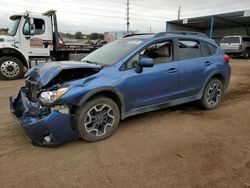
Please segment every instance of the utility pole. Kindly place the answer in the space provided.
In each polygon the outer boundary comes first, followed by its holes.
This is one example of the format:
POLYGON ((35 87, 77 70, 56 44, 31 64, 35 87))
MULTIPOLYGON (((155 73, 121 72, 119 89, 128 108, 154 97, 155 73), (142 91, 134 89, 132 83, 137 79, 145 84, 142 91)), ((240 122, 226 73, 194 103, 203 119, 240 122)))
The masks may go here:
POLYGON ((129 29, 130 21, 129 12, 130 8, 130 4, 129 0, 127 0, 126 6, 127 8, 126 7, 127 15, 126 19, 127 23, 126 22, 127 26, 127 35, 131 34, 130 33, 129 29))
POLYGON ((179 6, 178 13, 178 20, 180 20, 181 7, 182 6, 179 6))

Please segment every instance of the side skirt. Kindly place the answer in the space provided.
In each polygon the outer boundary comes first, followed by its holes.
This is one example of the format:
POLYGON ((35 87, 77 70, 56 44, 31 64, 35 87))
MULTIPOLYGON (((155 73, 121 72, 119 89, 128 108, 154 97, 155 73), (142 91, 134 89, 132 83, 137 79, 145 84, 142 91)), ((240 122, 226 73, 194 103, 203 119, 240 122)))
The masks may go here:
POLYGON ((194 101, 199 100, 201 98, 200 95, 196 95, 194 96, 188 97, 181 99, 179 99, 163 103, 161 103, 154 105, 146 106, 134 109, 129 111, 130 112, 124 113, 124 116, 121 118, 124 119, 127 117, 135 115, 140 114, 157 110, 170 107, 194 101))

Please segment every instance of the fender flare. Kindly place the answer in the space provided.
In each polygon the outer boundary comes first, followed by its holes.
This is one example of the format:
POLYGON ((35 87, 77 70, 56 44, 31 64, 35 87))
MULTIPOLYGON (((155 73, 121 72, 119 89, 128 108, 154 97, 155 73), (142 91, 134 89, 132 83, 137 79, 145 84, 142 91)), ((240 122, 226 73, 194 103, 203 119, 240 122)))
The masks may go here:
POLYGON ((120 105, 121 119, 124 119, 126 114, 125 109, 125 103, 123 94, 117 89, 113 87, 109 86, 105 86, 103 87, 102 87, 92 90, 84 95, 81 99, 79 103, 78 102, 78 107, 83 106, 85 102, 95 95, 99 95, 97 94, 104 92, 109 92, 117 96, 119 100, 121 107, 120 105))
MULTIPOLYGON (((29 63, 28 58, 28 56, 25 56, 25 55, 22 50, 19 49, 15 47, 11 46, 5 46, 0 48, 0 52, 5 51, 3 50, 7 50, 14 51, 17 55, 18 53, 19 58, 20 57, 22 58, 20 59, 23 63, 23 65, 29 69, 30 67, 28 61, 29 63)), ((11 55, 11 52, 10 53, 11 55)))
POLYGON ((217 75, 221 75, 224 79, 225 78, 224 73, 222 70, 216 70, 214 71, 208 76, 203 85, 201 89, 198 94, 198 99, 201 99, 203 95, 205 88, 208 83, 212 78, 213 77, 217 75))

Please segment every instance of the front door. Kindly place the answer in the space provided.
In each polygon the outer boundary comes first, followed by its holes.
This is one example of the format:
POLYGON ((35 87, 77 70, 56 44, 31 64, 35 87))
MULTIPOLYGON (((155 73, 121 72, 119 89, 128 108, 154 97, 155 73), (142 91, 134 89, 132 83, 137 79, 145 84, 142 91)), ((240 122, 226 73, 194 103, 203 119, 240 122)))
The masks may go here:
POLYGON ((23 24, 21 28, 22 28, 20 33, 21 43, 21 49, 30 57, 45 57, 50 56, 50 52, 53 48, 52 43, 52 36, 51 25, 48 24, 49 20, 45 17, 27 17, 29 18, 23 20, 23 24))
POLYGON ((172 54, 172 43, 168 41, 152 45, 142 52, 136 55, 130 60, 126 64, 124 72, 123 70, 123 75, 126 85, 125 96, 125 100, 128 101, 126 105, 126 111, 146 106, 162 104, 172 100, 177 99, 178 88, 179 72, 179 62, 174 60, 172 54), (136 64, 139 60, 145 56, 154 59, 154 66, 149 68, 143 68, 143 73, 137 73, 135 70, 136 64))

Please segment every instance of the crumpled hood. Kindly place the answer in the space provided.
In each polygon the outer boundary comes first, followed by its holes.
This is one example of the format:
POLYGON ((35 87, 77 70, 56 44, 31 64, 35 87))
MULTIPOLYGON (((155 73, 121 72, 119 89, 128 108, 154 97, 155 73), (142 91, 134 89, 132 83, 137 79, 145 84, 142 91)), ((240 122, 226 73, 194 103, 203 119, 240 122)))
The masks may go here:
POLYGON ((32 68, 26 72, 25 77, 29 77, 33 79, 34 80, 38 81, 39 87, 42 87, 46 85, 56 76, 63 70, 70 69, 96 68, 100 70, 101 66, 93 64, 77 61, 58 61, 56 62, 51 62, 40 64, 32 68))

